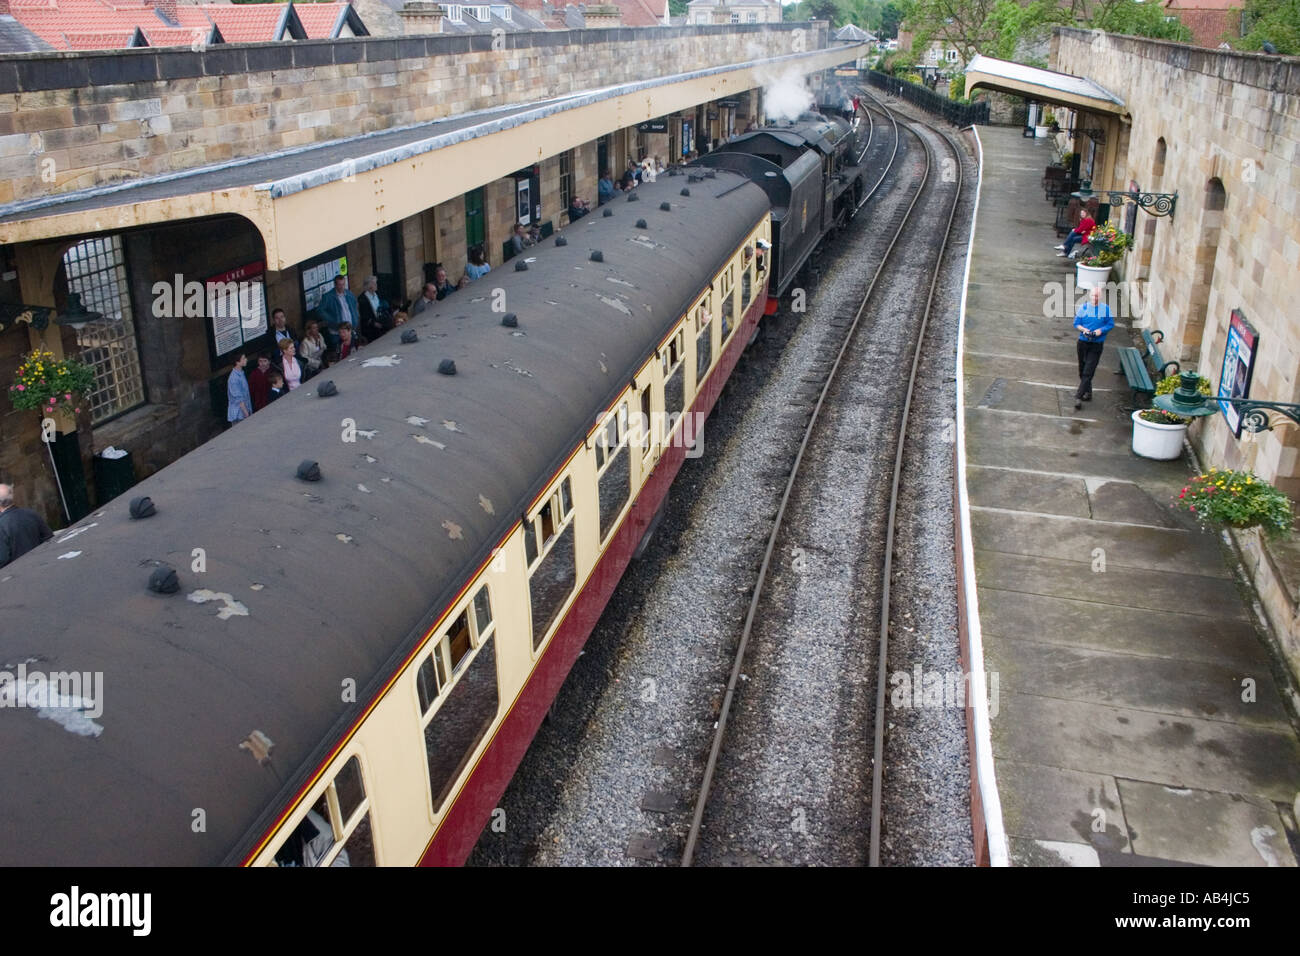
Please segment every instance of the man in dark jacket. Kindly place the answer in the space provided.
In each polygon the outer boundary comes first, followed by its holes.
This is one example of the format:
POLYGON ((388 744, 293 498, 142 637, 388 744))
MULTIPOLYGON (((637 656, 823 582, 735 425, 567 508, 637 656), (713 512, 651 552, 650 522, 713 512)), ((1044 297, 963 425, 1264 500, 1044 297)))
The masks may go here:
POLYGON ((0 484, 0 568, 52 537, 53 533, 44 520, 34 511, 14 506, 12 485, 0 484))

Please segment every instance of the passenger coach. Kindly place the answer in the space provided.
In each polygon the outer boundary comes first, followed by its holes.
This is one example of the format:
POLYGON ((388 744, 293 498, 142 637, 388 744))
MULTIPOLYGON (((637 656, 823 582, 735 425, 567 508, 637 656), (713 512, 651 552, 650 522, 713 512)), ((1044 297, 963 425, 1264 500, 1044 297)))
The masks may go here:
POLYGON ((678 413, 708 413, 763 311, 767 288, 763 247, 771 238, 767 196, 741 175, 720 170, 698 179, 660 177, 528 253, 526 271, 496 270, 412 322, 419 341, 404 346, 393 333, 137 486, 157 507, 155 516, 133 520, 121 498, 0 572, 0 654, 5 670, 103 672, 102 716, 89 718, 85 700, 0 712, 0 747, 11 756, 0 806, 7 825, 0 858, 4 864, 331 865, 458 864, 468 855, 629 560, 663 503, 685 453, 678 413), (179 592, 150 591, 150 575, 167 566, 178 572, 179 592), (297 477, 303 461, 319 464, 318 482, 297 477), (321 379, 333 379, 338 395, 319 397, 321 379))

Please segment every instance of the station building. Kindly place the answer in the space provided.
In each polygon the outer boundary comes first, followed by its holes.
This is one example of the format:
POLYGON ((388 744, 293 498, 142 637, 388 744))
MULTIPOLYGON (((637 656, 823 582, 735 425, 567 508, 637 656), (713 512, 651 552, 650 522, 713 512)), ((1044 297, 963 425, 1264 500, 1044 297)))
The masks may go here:
POLYGON ((856 44, 830 44, 825 23, 519 32, 506 35, 436 35, 69 54, 37 53, 5 58, 0 67, 0 379, 7 387, 24 355, 37 345, 93 363, 98 385, 76 414, 54 415, 57 436, 44 442, 39 413, 0 409, 0 479, 16 484, 20 503, 40 510, 58 528, 206 441, 225 427, 225 381, 238 351, 271 353, 268 315, 280 307, 296 335, 335 275, 344 272, 355 295, 372 273, 386 301, 415 301, 440 262, 455 282, 464 271, 469 247, 481 244, 492 267, 501 267, 515 222, 562 230, 574 195, 596 206, 598 174, 647 156, 677 163, 764 119, 762 87, 779 74, 799 82, 863 54, 856 44), (111 446, 130 452, 129 476, 96 455, 111 446), (78 321, 72 293, 96 316, 78 321), (213 298, 235 288, 252 294, 213 298))
MULTIPOLYGON (((1300 300, 1300 59, 1198 48, 1187 45, 1071 28, 1054 30, 1049 71, 978 57, 967 70, 967 91, 989 90, 1019 95, 1055 110, 1060 148, 1074 153, 1077 177, 1101 195, 1102 213, 1134 237, 1135 245, 1114 273, 1124 291, 1125 323, 1163 332, 1165 356, 1210 379, 1217 395, 1221 383, 1244 397, 1287 404, 1300 403, 1300 328, 1295 303, 1300 300), (1107 190, 1174 201, 1169 215, 1152 215, 1129 200, 1110 208, 1107 190)), ((1204 468, 1250 469, 1296 499, 1300 496, 1300 426, 1275 412, 1270 430, 1251 435, 1222 414, 1197 420, 1188 433, 1204 468)), ((1266 542, 1257 531, 1234 532, 1269 618, 1295 673, 1300 673, 1300 544, 1289 540, 1266 542)))

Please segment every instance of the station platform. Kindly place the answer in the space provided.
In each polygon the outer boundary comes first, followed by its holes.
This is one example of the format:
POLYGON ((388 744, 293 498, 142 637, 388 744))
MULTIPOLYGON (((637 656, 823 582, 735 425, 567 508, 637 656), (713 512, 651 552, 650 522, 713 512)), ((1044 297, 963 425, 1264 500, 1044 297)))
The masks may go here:
POLYGON ((1063 283, 1073 294, 1073 264, 1056 256, 1052 209, 1039 183, 1052 156, 1045 140, 1024 139, 1019 128, 981 128, 984 174, 971 262, 964 354, 968 485, 985 671, 997 677, 997 695, 990 707, 994 766, 1012 865, 1296 865, 1295 834, 1286 833, 1300 789, 1300 740, 1282 698, 1283 671, 1276 670, 1221 542, 1169 506, 1191 474, 1189 461, 1155 462, 1130 451, 1132 397, 1118 368, 1117 351, 1133 334, 1123 318, 1107 339, 1091 402, 1075 412, 1073 394, 1078 382, 1073 316, 1077 293, 1062 317, 1045 318, 1046 283, 1063 283))

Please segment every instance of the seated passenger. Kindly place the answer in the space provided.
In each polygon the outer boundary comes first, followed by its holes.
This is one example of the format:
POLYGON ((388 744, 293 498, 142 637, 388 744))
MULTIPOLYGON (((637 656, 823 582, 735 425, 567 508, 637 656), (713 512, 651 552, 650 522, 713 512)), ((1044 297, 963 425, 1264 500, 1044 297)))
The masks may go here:
POLYGON ((465 277, 471 281, 477 280, 489 272, 491 267, 485 260, 483 249, 477 245, 469 250, 469 260, 465 272, 465 277))
POLYGON ((434 279, 437 300, 441 300, 459 289, 467 285, 470 280, 463 275, 458 285, 451 285, 445 267, 438 265, 435 270, 434 279))
POLYGON ((534 222, 530 227, 528 231, 528 236, 531 245, 536 245, 541 241, 542 237, 540 223, 534 222))
POLYGON ((590 211, 585 200, 575 197, 571 201, 568 212, 569 214, 570 223, 575 222, 584 216, 590 211))
POLYGON ((338 328, 340 342, 336 350, 336 361, 341 361, 345 359, 362 344, 358 341, 355 341, 352 335, 350 326, 345 323, 338 328))

